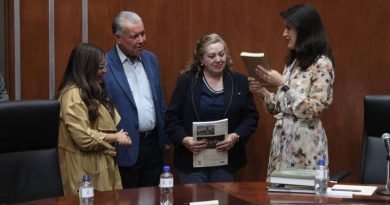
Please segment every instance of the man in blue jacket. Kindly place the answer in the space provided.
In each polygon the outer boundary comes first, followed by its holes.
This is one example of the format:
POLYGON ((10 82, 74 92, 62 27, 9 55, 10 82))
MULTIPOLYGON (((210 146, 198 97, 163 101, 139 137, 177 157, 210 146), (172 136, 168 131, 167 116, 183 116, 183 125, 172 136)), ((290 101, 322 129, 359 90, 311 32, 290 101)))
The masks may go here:
POLYGON ((146 42, 146 38, 144 26, 142 20, 138 14, 128 11, 122 11, 113 19, 112 28, 116 44, 106 55, 107 68, 107 72, 104 78, 106 91, 109 97, 120 114, 122 118, 118 128, 128 132, 133 144, 132 147, 117 147, 117 160, 124 188, 151 186, 157 186, 159 183, 159 176, 161 172, 163 164, 163 157, 168 139, 164 130, 164 115, 165 109, 158 60, 154 54, 144 49, 146 42))

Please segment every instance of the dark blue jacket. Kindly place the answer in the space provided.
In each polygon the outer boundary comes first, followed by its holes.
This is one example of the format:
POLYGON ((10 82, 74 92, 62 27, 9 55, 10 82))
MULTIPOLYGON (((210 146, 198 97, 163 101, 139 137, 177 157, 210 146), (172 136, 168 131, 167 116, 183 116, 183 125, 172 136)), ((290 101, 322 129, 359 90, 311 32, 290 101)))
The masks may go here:
MULTIPOLYGON (((138 158, 139 150, 139 144, 140 140, 138 131, 139 123, 136 105, 122 65, 122 63, 117 52, 116 47, 115 47, 106 54, 107 68, 107 72, 104 78, 105 88, 109 97, 120 114, 121 118, 118 128, 128 132, 132 142, 132 146, 128 147, 116 146, 117 156, 116 158, 119 166, 131 166, 135 164, 138 158)), ((160 76, 159 64, 155 55, 145 49, 140 56, 147 76, 149 80, 151 87, 156 114, 156 127, 158 134, 161 153, 164 154, 165 150, 165 144, 169 141, 164 129, 164 117, 165 107, 160 76)))
MULTIPOLYGON (((181 172, 189 172, 193 170, 193 154, 181 143, 185 136, 192 136, 192 122, 197 121, 210 121, 206 119, 199 119, 199 112, 200 101, 203 84, 202 75, 196 78, 194 72, 188 72, 183 74, 178 78, 176 86, 171 98, 170 105, 167 110, 166 115, 166 130, 174 146, 174 164, 181 172)), ((225 71, 223 77, 225 106, 224 110, 224 118, 228 118, 228 133, 235 133, 239 134, 240 138, 239 142, 229 151, 228 165, 224 166, 227 170, 235 171, 246 164, 246 154, 245 145, 249 138, 255 131, 257 127, 259 116, 254 103, 253 96, 249 89, 247 78, 239 73, 229 71, 225 71)))

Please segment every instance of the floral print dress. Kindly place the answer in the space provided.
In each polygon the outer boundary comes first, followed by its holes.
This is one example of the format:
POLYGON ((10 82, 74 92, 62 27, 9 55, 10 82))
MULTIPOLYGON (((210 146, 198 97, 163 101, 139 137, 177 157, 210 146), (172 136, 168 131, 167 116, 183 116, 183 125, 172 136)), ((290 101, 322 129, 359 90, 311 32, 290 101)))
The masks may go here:
POLYGON ((315 62, 305 70, 301 70, 300 66, 295 66, 295 62, 290 65, 285 67, 283 74, 287 80, 287 85, 291 88, 285 92, 278 88, 277 93, 270 93, 264 97, 264 101, 266 108, 269 113, 273 114, 276 119, 271 145, 267 175, 267 179, 274 170, 278 170, 282 168, 294 168, 315 169, 317 159, 325 159, 326 165, 329 163, 327 137, 321 122, 320 117, 321 113, 331 105, 333 97, 333 92, 334 72, 331 60, 325 56, 319 56, 315 62))

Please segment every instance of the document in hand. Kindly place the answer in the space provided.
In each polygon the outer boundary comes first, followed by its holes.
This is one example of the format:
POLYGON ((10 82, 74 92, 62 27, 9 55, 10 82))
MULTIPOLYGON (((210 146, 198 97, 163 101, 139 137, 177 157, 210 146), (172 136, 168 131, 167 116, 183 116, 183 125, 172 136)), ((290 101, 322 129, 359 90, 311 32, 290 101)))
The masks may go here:
POLYGON ((193 167, 207 167, 227 165, 228 163, 228 152, 216 151, 216 144, 221 141, 225 140, 228 134, 228 120, 226 117, 225 119, 214 121, 193 122, 193 139, 196 141, 203 140, 207 141, 207 148, 197 154, 193 154, 193 167))
POLYGON ((259 80, 258 75, 257 77, 256 71, 257 65, 260 65, 266 69, 270 70, 270 66, 266 57, 264 53, 243 52, 242 52, 241 53, 240 55, 242 59, 249 74, 249 76, 254 77, 258 80, 259 80))

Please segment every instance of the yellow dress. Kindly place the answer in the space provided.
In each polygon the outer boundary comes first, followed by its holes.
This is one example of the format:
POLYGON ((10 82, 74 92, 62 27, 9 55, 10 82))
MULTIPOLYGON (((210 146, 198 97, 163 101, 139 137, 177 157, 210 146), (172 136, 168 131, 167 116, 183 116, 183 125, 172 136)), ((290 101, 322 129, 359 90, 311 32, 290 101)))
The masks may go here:
POLYGON ((122 189, 121 181, 117 164, 115 162, 114 158, 116 154, 114 146, 108 143, 103 140, 105 133, 112 133, 116 132, 116 125, 120 122, 120 117, 116 110, 114 110, 115 113, 114 120, 110 115, 107 109, 102 104, 98 109, 98 118, 94 124, 90 124, 88 117, 88 110, 80 95, 80 89, 75 86, 71 86, 60 95, 59 100, 61 108, 60 115, 59 138, 58 147, 60 167, 64 193, 65 195, 76 194, 84 174, 89 175, 95 189, 100 191, 104 191, 116 189, 122 189))

